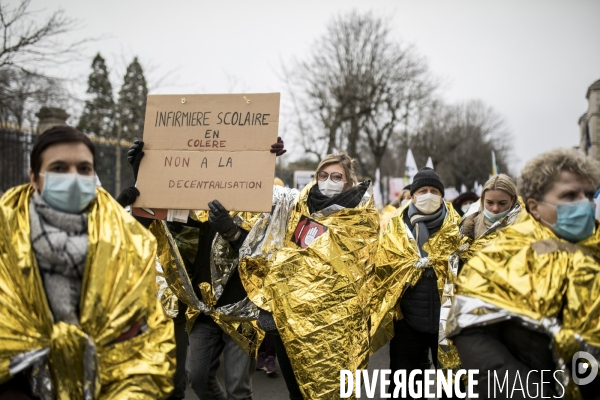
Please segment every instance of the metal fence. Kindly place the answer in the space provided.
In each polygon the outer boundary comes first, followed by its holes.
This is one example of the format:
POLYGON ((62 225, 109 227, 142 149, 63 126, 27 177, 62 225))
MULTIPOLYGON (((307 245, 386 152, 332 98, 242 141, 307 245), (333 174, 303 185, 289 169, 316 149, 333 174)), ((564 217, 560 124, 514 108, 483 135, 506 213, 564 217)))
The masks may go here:
MULTIPOLYGON (((12 187, 29 182, 29 170, 30 166, 29 157, 34 142, 37 135, 31 132, 0 128, 0 192, 4 192, 12 187)), ((102 187, 116 197, 115 188, 116 156, 116 149, 114 144, 106 143, 92 138, 96 149, 96 171, 102 184, 102 187)), ((129 147, 122 145, 120 150, 121 166, 120 170, 121 178, 121 188, 125 188, 134 184, 132 171, 126 159, 126 154, 129 147)))
POLYGON ((26 132, 15 130, 0 128, 0 192, 4 192, 12 187, 29 182, 29 156, 36 136, 30 132, 26 132))
MULTIPOLYGON (((115 197, 119 194, 115 192, 115 176, 117 164, 116 161, 116 150, 115 145, 104 143, 95 143, 96 151, 96 170, 103 188, 115 197)), ((121 166, 120 171, 121 185, 121 189, 131 186, 135 183, 132 170, 126 159, 129 148, 128 146, 121 146, 120 151, 121 166)))

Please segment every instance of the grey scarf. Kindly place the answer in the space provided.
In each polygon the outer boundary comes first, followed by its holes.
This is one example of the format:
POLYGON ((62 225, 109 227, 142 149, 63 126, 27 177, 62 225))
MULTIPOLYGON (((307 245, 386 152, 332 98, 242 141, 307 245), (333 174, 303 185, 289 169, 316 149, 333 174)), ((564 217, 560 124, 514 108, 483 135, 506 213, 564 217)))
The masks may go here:
POLYGON ((48 301, 56 323, 62 321, 78 326, 78 307, 80 299, 82 279, 87 255, 88 241, 87 227, 88 223, 87 213, 77 214, 71 214, 56 210, 47 204, 36 191, 30 204, 30 223, 32 247, 41 272, 48 301))
POLYGON ((445 205, 443 203, 437 211, 432 214, 421 214, 414 204, 410 203, 408 210, 408 216, 413 227, 412 229, 412 233, 417 243, 418 247, 421 252, 421 257, 425 257, 429 254, 422 249, 423 244, 430 238, 430 230, 441 226, 446 216, 447 212, 445 205))

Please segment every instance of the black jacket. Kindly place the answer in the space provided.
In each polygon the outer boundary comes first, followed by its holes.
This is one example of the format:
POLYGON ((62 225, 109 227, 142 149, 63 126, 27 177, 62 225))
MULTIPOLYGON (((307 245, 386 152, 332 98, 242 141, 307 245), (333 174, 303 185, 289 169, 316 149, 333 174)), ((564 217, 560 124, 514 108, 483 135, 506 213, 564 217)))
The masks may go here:
MULTIPOLYGON (((200 283, 207 282, 212 284, 211 279, 211 270, 210 261, 213 241, 216 235, 216 231, 212 228, 208 222, 199 222, 188 218, 188 221, 184 224, 177 222, 168 222, 169 229, 173 232, 177 232, 184 226, 197 229, 198 241, 198 247, 195 259, 192 263, 184 257, 182 257, 196 295, 202 301, 202 295, 199 287, 200 283)), ((218 299, 215 307, 219 307, 235 303, 244 299, 247 295, 240 278, 237 267, 225 286, 222 294, 218 299)), ((239 250, 249 232, 241 229, 241 236, 235 241, 229 243, 235 251, 239 250)), ((153 220, 149 220, 145 218, 136 217, 142 224, 148 227, 153 220)), ((211 317, 202 313, 197 320, 204 320, 211 317)), ((184 313, 180 312, 177 317, 184 313)))
MULTIPOLYGON (((432 268, 427 268, 424 272, 422 277, 414 287, 408 287, 403 294, 401 298, 400 304, 403 316, 410 327, 416 331, 428 333, 436 333, 439 331, 440 311, 441 306, 437 284, 437 280, 435 272, 432 268)), ((408 216, 408 212, 404 211, 403 219, 411 231, 413 227, 408 216)), ((430 231, 430 236, 437 232, 440 227, 430 231)))
MULTIPOLYGON (((548 335, 530 330, 524 327, 518 321, 510 320, 485 326, 464 329, 460 334, 452 338, 457 348, 463 369, 479 369, 478 382, 476 388, 480 399, 494 398, 499 399, 516 399, 543 398, 539 388, 543 388, 543 396, 547 398, 564 395, 564 390, 555 385, 554 373, 556 369, 551 350, 551 341, 548 335), (508 384, 501 393, 498 383, 494 383, 494 372, 500 383, 508 375, 508 384), (517 371, 525 392, 518 390, 512 391, 512 387, 516 382, 516 388, 520 387, 517 376, 517 371), (496 391, 494 397, 494 385, 496 391)), ((600 399, 600 379, 596 378, 591 384, 579 387, 584 399, 600 399)))

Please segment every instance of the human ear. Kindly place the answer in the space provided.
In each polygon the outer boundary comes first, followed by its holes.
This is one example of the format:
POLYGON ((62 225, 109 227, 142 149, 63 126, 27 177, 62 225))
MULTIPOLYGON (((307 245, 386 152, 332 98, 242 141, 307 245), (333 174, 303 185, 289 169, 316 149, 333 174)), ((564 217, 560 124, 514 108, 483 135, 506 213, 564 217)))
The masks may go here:
POLYGON ((537 200, 530 198, 526 201, 527 208, 532 216, 537 220, 539 221, 540 220, 541 216, 539 208, 540 203, 537 200))
POLYGON ((34 190, 39 191, 39 187, 37 182, 36 182, 34 173, 32 169, 30 169, 29 172, 30 179, 30 183, 34 189, 34 190))

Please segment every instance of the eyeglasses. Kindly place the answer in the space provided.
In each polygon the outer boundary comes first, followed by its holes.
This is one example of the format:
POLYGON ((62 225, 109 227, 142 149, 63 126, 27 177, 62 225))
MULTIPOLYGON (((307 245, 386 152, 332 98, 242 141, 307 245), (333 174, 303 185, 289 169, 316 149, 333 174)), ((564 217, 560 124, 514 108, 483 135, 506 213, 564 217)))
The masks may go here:
POLYGON ((330 174, 324 171, 320 171, 318 174, 318 180, 320 181, 324 181, 328 179, 329 176, 332 182, 339 182, 343 179, 343 175, 342 174, 338 172, 334 172, 330 174))

